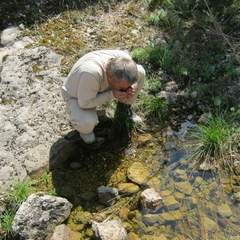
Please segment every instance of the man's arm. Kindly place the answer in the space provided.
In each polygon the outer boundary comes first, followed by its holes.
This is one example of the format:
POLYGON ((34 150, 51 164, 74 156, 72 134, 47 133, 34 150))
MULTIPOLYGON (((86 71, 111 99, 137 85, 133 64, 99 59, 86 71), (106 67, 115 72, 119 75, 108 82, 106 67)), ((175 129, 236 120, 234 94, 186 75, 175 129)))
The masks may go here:
POLYGON ((114 91, 110 90, 103 92, 99 92, 100 90, 100 82, 95 75, 86 72, 82 72, 80 76, 80 79, 78 87, 78 100, 79 106, 83 109, 95 108, 96 107, 107 102, 108 101, 114 98, 113 92, 114 91))

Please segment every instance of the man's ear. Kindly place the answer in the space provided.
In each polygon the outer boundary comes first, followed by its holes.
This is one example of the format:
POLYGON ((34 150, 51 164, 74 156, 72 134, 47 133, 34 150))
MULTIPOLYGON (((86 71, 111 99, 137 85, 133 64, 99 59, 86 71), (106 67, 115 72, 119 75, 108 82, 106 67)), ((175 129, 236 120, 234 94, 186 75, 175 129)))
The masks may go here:
POLYGON ((111 74, 107 72, 107 76, 108 80, 110 80, 111 82, 112 78, 112 74, 111 74))

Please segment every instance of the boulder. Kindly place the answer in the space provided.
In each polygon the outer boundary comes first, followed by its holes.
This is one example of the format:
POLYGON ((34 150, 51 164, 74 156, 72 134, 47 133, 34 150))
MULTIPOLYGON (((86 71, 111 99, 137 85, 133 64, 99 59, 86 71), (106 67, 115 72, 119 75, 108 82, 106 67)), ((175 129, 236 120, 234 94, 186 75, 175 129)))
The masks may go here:
POLYGON ((69 201, 63 198, 54 196, 47 195, 43 193, 31 194, 26 201, 21 205, 16 214, 12 223, 11 228, 14 239, 44 239, 47 235, 53 231, 55 227, 59 225, 69 216, 71 211, 72 205, 69 201))

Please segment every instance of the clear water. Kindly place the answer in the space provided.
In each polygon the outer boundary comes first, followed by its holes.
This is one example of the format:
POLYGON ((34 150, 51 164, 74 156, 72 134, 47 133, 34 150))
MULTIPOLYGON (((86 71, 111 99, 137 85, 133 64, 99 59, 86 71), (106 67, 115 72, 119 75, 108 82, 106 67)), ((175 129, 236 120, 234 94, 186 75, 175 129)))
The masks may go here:
POLYGON ((108 144, 106 148, 95 151, 85 149, 76 142, 66 149, 72 153, 62 153, 60 155, 68 158, 64 165, 54 170, 52 174, 54 187, 59 195, 67 197, 75 205, 67 224, 72 230, 81 234, 81 239, 91 239, 91 224, 79 222, 75 217, 87 212, 95 216, 100 213, 106 217, 111 216, 119 216, 122 220, 127 231, 135 236, 135 239, 224 239, 240 239, 240 205, 233 202, 232 197, 231 179, 227 176, 222 176, 218 173, 201 172, 190 170, 191 161, 187 152, 189 146, 187 133, 192 126, 190 122, 183 124, 179 132, 167 131, 163 134, 158 132, 140 135, 128 148, 121 148, 108 144), (163 198, 165 202, 155 211, 140 208, 138 194, 131 197, 121 196, 113 207, 107 208, 99 203, 97 195, 97 188, 103 185, 117 187, 118 182, 129 182, 127 175, 127 170, 132 163, 137 161, 143 163, 152 176, 144 187, 153 187, 163 198), (81 167, 77 169, 71 169, 72 163, 81 163, 81 167))

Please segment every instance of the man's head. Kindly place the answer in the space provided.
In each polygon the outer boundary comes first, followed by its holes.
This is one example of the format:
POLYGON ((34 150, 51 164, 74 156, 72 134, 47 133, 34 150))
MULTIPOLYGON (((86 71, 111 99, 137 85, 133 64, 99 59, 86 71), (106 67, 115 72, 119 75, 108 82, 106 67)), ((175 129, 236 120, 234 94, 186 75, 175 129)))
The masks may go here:
POLYGON ((126 90, 130 87, 135 83, 137 82, 138 76, 138 71, 136 63, 131 59, 119 57, 110 60, 106 68, 106 70, 108 78, 109 85, 114 89, 121 90, 126 90))

